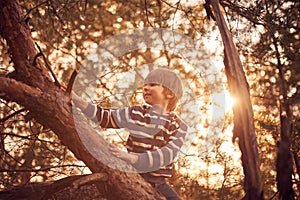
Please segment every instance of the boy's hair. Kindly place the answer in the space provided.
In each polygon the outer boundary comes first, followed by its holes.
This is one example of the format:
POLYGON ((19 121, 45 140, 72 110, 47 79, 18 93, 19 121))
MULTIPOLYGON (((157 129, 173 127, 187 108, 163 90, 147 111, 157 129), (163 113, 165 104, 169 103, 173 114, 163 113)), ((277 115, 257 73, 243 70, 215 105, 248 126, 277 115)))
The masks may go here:
MULTIPOLYGON (((167 108, 168 111, 174 111, 176 109, 178 101, 179 101, 176 95, 174 95, 170 100, 168 105, 167 108)), ((164 89, 163 94, 166 95, 169 93, 173 93, 174 94, 172 91, 164 86, 163 87, 164 89)))
POLYGON ((174 96, 170 101, 167 109, 170 111, 174 111, 177 105, 178 101, 182 96, 183 92, 181 79, 180 78, 177 74, 170 70, 165 68, 159 68, 150 72, 145 79, 144 84, 155 83, 161 84, 164 88, 164 93, 166 94, 171 91, 174 95, 174 96))

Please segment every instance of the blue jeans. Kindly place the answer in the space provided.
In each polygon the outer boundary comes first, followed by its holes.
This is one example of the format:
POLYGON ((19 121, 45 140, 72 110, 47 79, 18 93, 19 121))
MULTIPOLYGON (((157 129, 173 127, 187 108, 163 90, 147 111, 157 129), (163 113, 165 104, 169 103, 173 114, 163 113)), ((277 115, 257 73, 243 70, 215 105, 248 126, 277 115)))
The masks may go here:
POLYGON ((177 193, 172 189, 170 185, 169 185, 165 182, 166 183, 159 184, 155 184, 155 186, 154 186, 159 192, 160 193, 164 196, 165 196, 167 200, 181 200, 181 199, 177 193))

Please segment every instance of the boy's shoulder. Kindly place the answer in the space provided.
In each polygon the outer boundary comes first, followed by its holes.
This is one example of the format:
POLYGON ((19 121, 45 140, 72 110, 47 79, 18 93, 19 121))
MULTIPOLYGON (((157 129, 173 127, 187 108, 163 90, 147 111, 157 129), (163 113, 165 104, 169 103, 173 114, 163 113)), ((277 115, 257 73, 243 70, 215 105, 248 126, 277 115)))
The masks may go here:
POLYGON ((147 111, 151 109, 151 106, 145 105, 136 105, 129 107, 130 110, 134 110, 143 112, 147 111))
POLYGON ((180 117, 175 113, 174 112, 175 118, 176 119, 178 123, 181 128, 181 129, 186 130, 188 130, 188 126, 186 122, 180 117))

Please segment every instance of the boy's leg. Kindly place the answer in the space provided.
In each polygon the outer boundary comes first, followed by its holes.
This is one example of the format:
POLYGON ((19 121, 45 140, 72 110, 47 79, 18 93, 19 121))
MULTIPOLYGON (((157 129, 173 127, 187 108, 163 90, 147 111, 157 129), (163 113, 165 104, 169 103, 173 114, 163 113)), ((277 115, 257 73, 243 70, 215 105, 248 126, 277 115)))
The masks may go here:
POLYGON ((171 186, 166 183, 161 183, 163 184, 156 185, 156 189, 164 196, 165 196, 167 200, 181 200, 181 199, 177 193, 171 188, 171 186))

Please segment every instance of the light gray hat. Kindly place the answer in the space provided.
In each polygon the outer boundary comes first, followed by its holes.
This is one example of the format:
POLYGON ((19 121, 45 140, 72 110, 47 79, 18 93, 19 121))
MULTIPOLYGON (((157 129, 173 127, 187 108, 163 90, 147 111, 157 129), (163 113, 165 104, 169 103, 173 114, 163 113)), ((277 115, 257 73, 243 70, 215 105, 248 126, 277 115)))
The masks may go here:
POLYGON ((164 68, 159 68, 150 72, 147 76, 144 81, 144 84, 156 83, 161 84, 172 91, 176 96, 179 100, 182 96, 183 92, 182 83, 180 77, 174 72, 168 69, 164 68))

